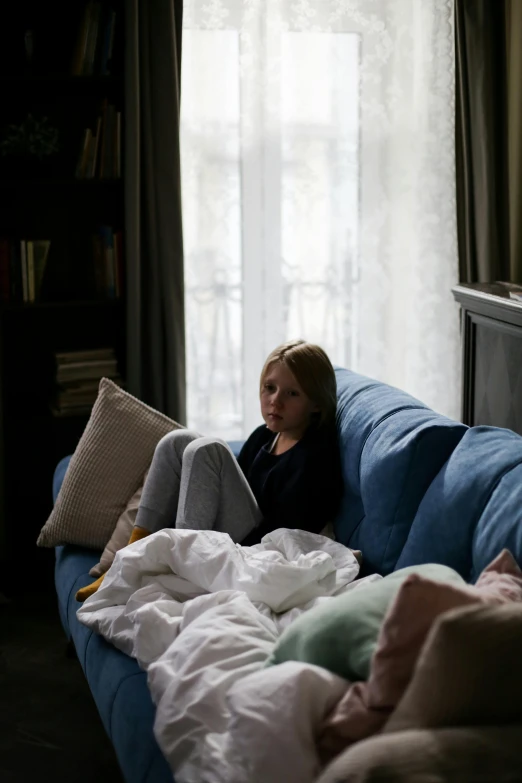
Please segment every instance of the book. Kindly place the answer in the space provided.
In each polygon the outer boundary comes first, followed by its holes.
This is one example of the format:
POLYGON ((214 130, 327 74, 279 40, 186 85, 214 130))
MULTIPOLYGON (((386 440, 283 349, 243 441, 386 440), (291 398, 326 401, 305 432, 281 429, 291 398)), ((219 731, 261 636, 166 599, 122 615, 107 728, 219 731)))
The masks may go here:
POLYGON ((11 284, 10 277, 11 273, 10 266, 10 244, 8 239, 0 239, 0 298, 4 301, 9 300, 11 295, 11 284))
POLYGON ((75 170, 75 176, 80 179, 87 178, 119 178, 121 174, 121 112, 117 112, 114 105, 104 98, 100 106, 98 116, 94 126, 84 130, 78 158, 75 170))
POLYGON ((55 353, 57 369, 56 378, 56 391, 51 407, 54 417, 89 415, 98 395, 101 377, 109 377, 118 385, 124 387, 124 381, 118 373, 116 367, 117 363, 113 347, 103 347, 94 349, 60 352, 55 353))
MULTIPOLYGON (((73 383, 61 386, 56 402, 57 406, 61 409, 74 407, 80 405, 92 405, 96 400, 99 390, 100 378, 92 382, 85 382, 73 383)), ((111 380, 120 386, 122 382, 121 376, 114 376, 111 380)))
POLYGON ((77 406, 70 408, 61 409, 58 407, 52 407, 51 410, 53 417, 57 418, 77 416, 89 416, 92 410, 92 405, 85 405, 83 406, 77 406))
POLYGON ((110 377, 118 375, 116 358, 109 360, 102 360, 90 362, 81 362, 68 364, 58 367, 57 371, 56 380, 58 384, 64 383, 68 381, 79 380, 93 378, 110 377))
POLYGON ((106 4, 90 0, 85 7, 78 32, 71 65, 71 74, 76 76, 105 75, 110 75, 114 43, 114 34, 116 22, 116 12, 106 4))
POLYGON ((22 287, 22 297, 24 302, 29 302, 29 293, 27 271, 27 260, 26 243, 25 239, 20 241, 21 257, 22 287))
POLYGON ((115 292, 117 298, 119 298, 123 295, 125 283, 124 278, 123 249, 123 235, 122 231, 116 231, 114 234, 114 246, 115 268, 116 281, 115 292))
POLYGON ((116 130, 115 141, 114 164, 114 175, 117 179, 121 177, 121 111, 116 112, 116 130))
POLYGON ((97 361, 109 360, 115 358, 114 349, 109 347, 106 348, 92 349, 68 352, 58 352, 54 354, 58 364, 72 364, 80 362, 97 361))
POLYGON ((93 178, 97 175, 99 157, 100 141, 102 130, 102 118, 100 115, 97 120, 96 132, 93 138, 93 149, 92 160, 89 161, 89 165, 86 177, 93 178))
POLYGON ((34 272, 34 288, 35 300, 39 300, 41 296, 43 278, 47 264, 51 244, 51 240, 33 240, 34 272))
POLYGON ((104 42, 100 70, 101 75, 109 75, 112 70, 112 61, 116 20, 116 12, 111 8, 105 28, 104 42))
POLYGON ((100 236, 103 256, 103 263, 104 295, 111 299, 116 297, 116 276, 115 263, 114 236, 112 227, 104 225, 100 225, 98 231, 100 236))
POLYGON ((88 39, 83 67, 82 75, 93 75, 95 72, 95 59, 98 43, 98 38, 100 34, 100 20, 102 7, 100 2, 92 2, 91 16, 88 39))
POLYGON ((93 3, 88 2, 84 10, 73 55, 73 59, 71 67, 71 75, 76 76, 82 75, 87 52, 88 39, 91 20, 91 15, 93 3))
POLYGON ((90 154, 90 149, 92 142, 92 130, 88 127, 84 132, 84 134, 81 149, 76 168, 75 173, 76 178, 82 179, 86 176, 86 172, 90 154))
POLYGON ((41 287, 50 248, 50 240, 27 240, 26 245, 27 281, 28 298, 26 301, 33 303, 40 297, 41 287))
POLYGON ((9 272, 10 292, 10 300, 14 302, 23 302, 23 296, 22 270, 21 247, 21 243, 15 240, 11 240, 10 245, 10 268, 9 272))
POLYGON ((35 301, 35 285, 34 262, 34 248, 33 241, 30 240, 26 242, 26 252, 27 274, 27 290, 28 294, 27 301, 31 303, 35 301))
POLYGON ((94 271, 97 294, 100 298, 117 298, 122 295, 124 283, 123 244, 122 230, 116 231, 110 226, 100 225, 96 234, 92 235, 92 247, 94 271))

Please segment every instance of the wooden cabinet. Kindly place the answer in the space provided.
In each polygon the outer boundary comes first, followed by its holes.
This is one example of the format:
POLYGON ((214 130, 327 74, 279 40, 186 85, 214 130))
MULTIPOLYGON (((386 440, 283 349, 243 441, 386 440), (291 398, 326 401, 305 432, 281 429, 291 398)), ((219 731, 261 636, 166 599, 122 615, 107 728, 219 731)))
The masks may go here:
POLYGON ((451 290, 461 308, 463 389, 462 404, 462 421, 469 426, 488 425, 508 428, 522 435, 522 301, 510 298, 510 291, 522 291, 521 287, 503 283, 488 284, 461 284, 451 290))

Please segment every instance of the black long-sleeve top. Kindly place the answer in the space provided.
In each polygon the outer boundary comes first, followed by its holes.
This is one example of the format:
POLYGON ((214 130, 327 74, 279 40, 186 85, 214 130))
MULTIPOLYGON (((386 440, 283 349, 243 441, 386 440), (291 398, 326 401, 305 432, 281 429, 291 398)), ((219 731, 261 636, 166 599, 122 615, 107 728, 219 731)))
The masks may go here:
POLYGON ((296 528, 318 533, 332 520, 338 509, 343 489, 339 447, 335 427, 321 427, 312 423, 301 439, 291 448, 280 455, 270 454, 270 448, 276 435, 264 425, 255 429, 242 448, 237 461, 247 479, 263 515, 263 522, 240 543, 247 545, 252 545, 259 542, 264 535, 279 527, 296 528))

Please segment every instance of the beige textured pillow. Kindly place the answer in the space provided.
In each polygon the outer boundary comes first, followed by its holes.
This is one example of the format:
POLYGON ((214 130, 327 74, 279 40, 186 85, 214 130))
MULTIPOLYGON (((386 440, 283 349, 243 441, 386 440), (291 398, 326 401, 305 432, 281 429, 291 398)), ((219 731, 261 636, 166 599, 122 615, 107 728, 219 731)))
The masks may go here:
POLYGON ((435 622, 419 658, 413 677, 402 699, 384 728, 384 733, 424 728, 438 728, 456 726, 522 724, 522 668, 520 664, 520 652, 522 648, 522 606, 519 602, 493 606, 479 606, 456 609, 444 614, 435 622))
POLYGON ((63 544, 72 544, 100 550, 105 547, 129 501, 139 487, 150 464, 157 443, 166 434, 181 425, 132 396, 107 378, 103 378, 100 383, 98 396, 83 434, 71 459, 52 513, 40 532, 37 546, 52 547, 63 544))
POLYGON ((441 729, 408 730, 392 734, 379 735, 357 743, 336 758, 315 782, 320 783, 518 783, 520 779, 520 750, 522 738, 522 725, 490 727, 464 727, 441 729))
MULTIPOLYGON (((482 573, 475 586, 441 583, 412 573, 401 586, 395 600, 388 610, 380 629, 376 650, 372 658, 368 681, 355 683, 349 687, 330 715, 326 717, 318 742, 322 757, 327 759, 338 754, 351 744, 380 731, 401 700, 412 678, 418 658, 432 627, 440 616, 458 608, 486 604, 522 603, 522 571, 509 551, 504 549, 482 573)), ((415 724, 405 728, 419 728, 415 724)))
POLYGON ((145 482, 149 471, 147 470, 142 482, 132 497, 117 523, 113 533, 103 552, 99 563, 94 566, 90 569, 89 574, 94 577, 98 577, 107 572, 114 560, 116 552, 123 548, 128 544, 130 537, 136 518, 145 482))

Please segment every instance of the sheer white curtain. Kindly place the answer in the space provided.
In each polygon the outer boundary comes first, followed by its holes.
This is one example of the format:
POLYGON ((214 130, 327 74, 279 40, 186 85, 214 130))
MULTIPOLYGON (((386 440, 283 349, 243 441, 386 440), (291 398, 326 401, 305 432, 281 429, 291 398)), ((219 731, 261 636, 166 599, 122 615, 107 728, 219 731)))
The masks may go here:
POLYGON ((203 432, 229 438, 242 437, 259 424, 258 383, 260 369, 269 351, 284 340, 299 337, 322 344, 333 362, 403 388, 444 414, 459 416, 458 313, 450 292, 458 273, 455 218, 453 1, 447 0, 184 0, 181 127, 187 329, 188 423, 203 432))

